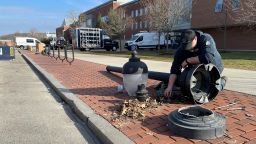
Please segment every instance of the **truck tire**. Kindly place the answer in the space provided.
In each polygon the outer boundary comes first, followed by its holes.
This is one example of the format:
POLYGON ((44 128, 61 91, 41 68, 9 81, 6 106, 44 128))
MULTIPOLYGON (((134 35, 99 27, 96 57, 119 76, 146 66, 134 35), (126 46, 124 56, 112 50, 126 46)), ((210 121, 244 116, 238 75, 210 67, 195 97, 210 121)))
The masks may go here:
POLYGON ((22 49, 26 48, 22 45, 18 48, 22 49))
POLYGON ((84 48, 80 48, 80 51, 85 51, 85 49, 84 48))
POLYGON ((115 47, 116 46, 112 47, 112 51, 116 51, 118 49, 115 47))
POLYGON ((106 51, 110 51, 111 50, 108 46, 106 49, 106 51))
POLYGON ((131 47, 131 51, 136 50, 139 48, 137 45, 132 45, 131 47))

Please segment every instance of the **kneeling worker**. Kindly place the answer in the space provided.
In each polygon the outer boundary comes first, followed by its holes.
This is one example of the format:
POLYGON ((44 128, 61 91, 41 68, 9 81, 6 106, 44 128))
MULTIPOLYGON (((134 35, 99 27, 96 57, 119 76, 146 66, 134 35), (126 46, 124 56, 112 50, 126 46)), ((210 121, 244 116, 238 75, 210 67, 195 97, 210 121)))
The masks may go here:
MULTIPOLYGON (((181 70, 189 65, 204 64, 208 64, 210 63, 215 65, 221 74, 224 68, 222 61, 221 56, 217 50, 216 45, 212 36, 206 33, 200 31, 188 30, 187 30, 182 33, 181 38, 181 43, 179 48, 176 52, 174 58, 171 69, 168 85, 164 92, 165 97, 167 97, 171 96, 171 93, 175 82, 177 78, 178 77, 176 76, 181 74, 181 70)), ((227 78, 223 75, 221 78, 220 90, 223 90, 226 83, 227 78)))

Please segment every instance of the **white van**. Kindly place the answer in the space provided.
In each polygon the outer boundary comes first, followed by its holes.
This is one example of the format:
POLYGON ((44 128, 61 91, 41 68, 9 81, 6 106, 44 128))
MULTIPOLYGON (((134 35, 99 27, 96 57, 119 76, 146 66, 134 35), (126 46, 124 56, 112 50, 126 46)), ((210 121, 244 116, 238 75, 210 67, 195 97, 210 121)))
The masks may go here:
POLYGON ((23 49, 28 46, 36 47, 37 42, 38 43, 41 43, 38 39, 30 37, 16 37, 15 42, 16 42, 16 46, 19 48, 23 49))
MULTIPOLYGON (((158 33, 154 32, 141 32, 143 33, 138 33, 134 35, 133 36, 130 40, 126 41, 125 46, 126 49, 131 50, 142 48, 144 49, 149 48, 151 48, 156 49, 158 45, 158 33)), ((165 35, 162 33, 160 36, 160 47, 164 47, 167 42, 165 39, 165 35)), ((168 43, 170 44, 170 39, 168 43)))

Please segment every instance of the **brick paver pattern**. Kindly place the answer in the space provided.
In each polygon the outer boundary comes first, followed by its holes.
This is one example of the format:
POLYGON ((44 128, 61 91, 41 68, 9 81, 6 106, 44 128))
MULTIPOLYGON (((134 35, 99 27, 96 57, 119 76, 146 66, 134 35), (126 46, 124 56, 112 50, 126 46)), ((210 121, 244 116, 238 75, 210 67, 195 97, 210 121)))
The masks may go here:
MULTIPOLYGON (((122 76, 119 74, 114 74, 106 72, 105 67, 107 66, 99 64, 78 60, 77 60, 71 65, 65 62, 62 63, 60 60, 56 60, 47 56, 37 55, 24 51, 21 53, 23 53, 31 58, 41 67, 51 74, 62 84, 76 95, 84 102, 92 108, 95 112, 103 117, 137 144, 162 144, 179 143, 190 144, 194 143, 199 144, 206 144, 210 143, 214 144, 221 143, 229 144, 252 143, 256 141, 256 97, 232 91, 226 91, 219 93, 217 97, 212 101, 204 106, 205 107, 211 109, 231 103, 235 100, 239 103, 232 107, 236 107, 245 106, 245 110, 236 110, 228 111, 225 109, 213 110, 224 115, 227 120, 227 135, 217 139, 204 141, 184 138, 173 135, 171 131, 167 127, 167 115, 171 112, 179 108, 190 105, 189 103, 185 104, 178 103, 176 104, 164 104, 155 109, 147 112, 144 121, 130 119, 119 121, 112 119, 117 106, 121 104, 125 99, 129 99, 127 93, 118 93, 116 87, 122 83, 122 76)), ((148 84, 151 95, 155 95, 151 88, 160 82, 149 79, 148 84)))

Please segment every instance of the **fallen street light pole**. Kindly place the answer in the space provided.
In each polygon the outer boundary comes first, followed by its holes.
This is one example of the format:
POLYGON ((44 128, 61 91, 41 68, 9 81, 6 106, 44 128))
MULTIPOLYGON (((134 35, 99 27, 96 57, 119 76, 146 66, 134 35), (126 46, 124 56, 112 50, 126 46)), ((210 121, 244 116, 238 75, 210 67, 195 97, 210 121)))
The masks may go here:
MULTIPOLYGON (((196 103, 206 103, 214 99, 217 95, 219 91, 220 79, 220 74, 218 70, 214 65, 210 64, 206 65, 201 64, 197 65, 189 66, 182 71, 181 75, 179 75, 176 81, 175 86, 180 87, 181 91, 185 96, 192 97, 196 103)), ((169 77, 169 73, 158 72, 152 71, 148 71, 148 78, 151 79, 157 80, 166 83, 164 84, 168 84, 169 77)), ((109 72, 113 72, 122 73, 122 68, 118 67, 111 66, 107 66, 106 69, 109 72)))
MULTIPOLYGON (((193 105, 195 106, 184 107, 171 112, 167 117, 168 121, 168 127, 175 135, 193 139, 207 140, 208 139, 215 139, 223 136, 226 132, 226 118, 222 115, 215 112, 202 107, 198 105, 193 105)), ((206 65, 201 64, 199 65, 191 66, 186 68, 177 79, 175 85, 181 88, 182 93, 186 96, 191 96, 195 102, 201 104, 206 103, 214 99, 217 95, 219 91, 218 89, 219 85, 220 77, 220 73, 214 65, 210 64, 206 65)), ((153 71, 148 71, 148 78, 161 81, 167 85, 170 73, 155 72, 153 71)), ((123 69, 119 67, 107 66, 106 69, 109 72, 113 72, 122 73, 123 69)), ((237 108, 233 110, 242 110, 245 108, 237 108)))
MULTIPOLYGON (((167 84, 169 77, 170 74, 168 73, 159 72, 149 71, 148 74, 148 78, 151 79, 152 79, 164 82, 166 82, 167 84)), ((113 72, 122 73, 122 68, 120 67, 111 66, 107 66, 106 69, 108 72, 113 72)))
MULTIPOLYGON (((225 117, 220 114, 214 112, 198 105, 193 106, 185 107, 176 110, 170 113, 167 118, 168 120, 168 127, 173 133, 175 135, 193 139, 199 139, 204 140, 209 139, 213 139, 221 137, 225 134, 226 130, 226 121, 225 117)), ((203 63, 198 65, 191 65, 185 68, 177 78, 175 83, 174 88, 180 91, 181 95, 180 97, 185 96, 193 99, 195 103, 203 104, 208 102, 214 99, 217 95, 220 89, 220 83, 221 79, 220 74, 218 70, 214 65, 210 64, 204 65, 203 63)), ((163 99, 163 92, 168 84, 169 78, 169 73, 156 72, 152 71, 148 71, 146 64, 140 61, 140 59, 136 56, 136 52, 133 52, 128 62, 124 64, 123 68, 111 66, 107 66, 106 69, 109 72, 115 72, 123 74, 123 81, 124 85, 129 85, 136 86, 138 82, 145 76, 146 78, 157 80, 162 82, 155 87, 158 98, 163 99), (136 78, 131 77, 127 77, 127 73, 129 75, 133 74, 135 75, 137 74, 136 78), (142 73, 142 70, 144 75, 137 76, 142 73)), ((142 82, 144 84, 138 86, 137 93, 137 99, 141 99, 142 101, 146 98, 147 94, 147 90, 145 89, 146 83, 142 82)), ((125 86, 125 88, 129 95, 129 86, 127 90, 125 86)), ((245 108, 235 108, 241 110, 245 108)))

